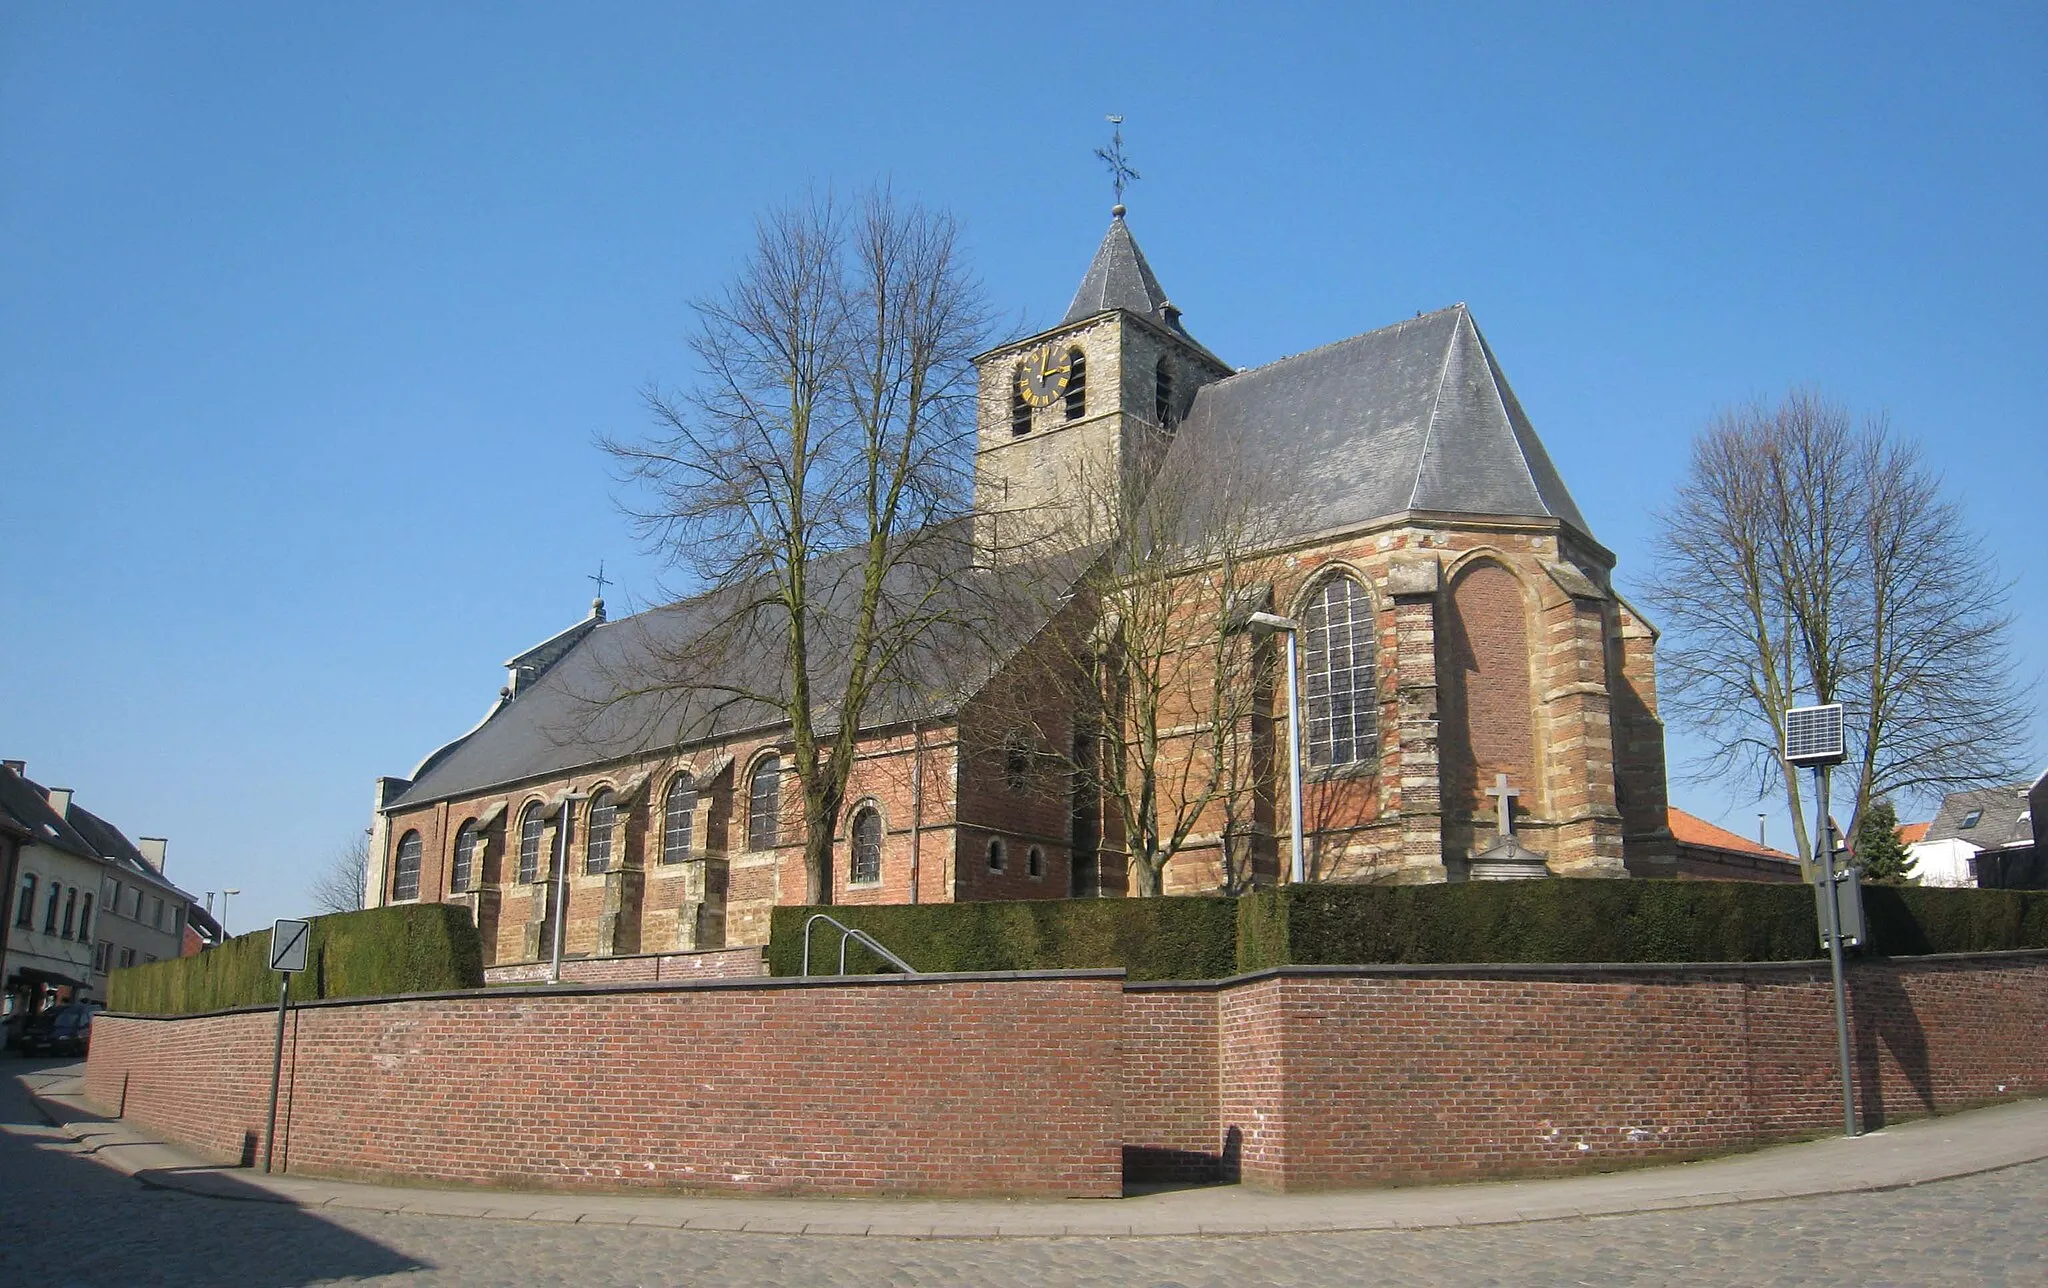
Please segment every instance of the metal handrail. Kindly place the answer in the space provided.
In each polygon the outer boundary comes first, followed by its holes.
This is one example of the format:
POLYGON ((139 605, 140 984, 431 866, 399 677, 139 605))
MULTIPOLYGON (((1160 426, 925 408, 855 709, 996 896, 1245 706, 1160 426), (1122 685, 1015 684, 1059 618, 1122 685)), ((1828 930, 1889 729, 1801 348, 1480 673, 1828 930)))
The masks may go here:
POLYGON ((812 926, 822 919, 841 932, 838 975, 846 974, 846 953, 849 940, 859 942, 906 974, 914 975, 921 973, 862 929, 849 927, 827 914, 815 913, 806 919, 803 935, 802 976, 809 977, 812 926))

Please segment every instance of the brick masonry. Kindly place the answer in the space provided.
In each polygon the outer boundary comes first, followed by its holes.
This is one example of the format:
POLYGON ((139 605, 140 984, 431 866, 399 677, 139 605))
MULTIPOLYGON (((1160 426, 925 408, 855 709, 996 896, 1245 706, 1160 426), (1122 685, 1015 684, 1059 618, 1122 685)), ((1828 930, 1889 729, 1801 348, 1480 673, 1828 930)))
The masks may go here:
MULTIPOLYGON (((642 954, 616 957, 567 959, 562 964, 562 980, 572 983, 654 983, 681 980, 767 977, 765 953, 761 947, 750 947, 669 954, 642 954)), ((485 984, 492 986, 544 983, 552 972, 550 962, 531 962, 485 968, 485 984)))
MULTIPOLYGON (((1101 972, 817 985, 731 982, 591 993, 497 989, 460 995, 307 1007, 294 1012, 288 1030, 278 1149, 286 1170, 312 1174, 551 1188, 636 1188, 821 1194, 968 1193, 1111 1196, 1121 1189, 1119 1098, 1092 1085, 1089 1071, 1113 1066, 1122 1020, 1121 979, 1101 972)), ((254 1157, 264 1125, 275 1013, 252 1011, 182 1019, 107 1018, 88 1066, 87 1095, 214 1158, 254 1157)))
MULTIPOLYGON (((546 1188, 637 1188, 815 1194, 963 1193, 1110 1196, 1127 1180, 1233 1178, 1279 1191, 1542 1174, 1687 1158, 1840 1129, 1830 985, 1822 963, 1765 966, 1295 969, 1211 984, 1130 985, 1108 972, 819 983, 744 981, 482 992, 309 1006, 292 1014, 278 1146, 288 1171, 546 1188)), ((1850 972, 1852 1039, 1860 1104, 1870 1125, 2048 1091, 2048 952, 1855 962, 1850 972)), ((274 1015, 250 1010, 169 1020, 104 1014, 96 1023, 85 1088, 95 1102, 216 1159, 255 1158, 261 1151, 274 1015)))

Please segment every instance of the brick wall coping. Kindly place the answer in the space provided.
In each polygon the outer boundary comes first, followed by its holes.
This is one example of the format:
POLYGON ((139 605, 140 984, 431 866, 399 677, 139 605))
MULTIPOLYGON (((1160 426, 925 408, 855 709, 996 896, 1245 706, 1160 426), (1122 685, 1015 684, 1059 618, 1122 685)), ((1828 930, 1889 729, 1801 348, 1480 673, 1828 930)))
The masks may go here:
MULTIPOLYGON (((1184 992, 1215 991, 1278 978, 1333 977, 1518 977, 1599 974, 1620 976, 1644 975, 1752 973, 1785 970, 1828 970, 1830 960, 1823 958, 1759 962, 1525 963, 1447 963, 1336 965, 1301 964, 1273 967, 1216 980, 1160 981, 1127 981, 1125 992, 1184 992)), ((2014 960, 2048 960, 2048 949, 2017 949, 1894 957, 1862 953, 1844 960, 1848 967, 1859 961, 1878 961, 1905 966, 2014 960)))
MULTIPOLYGON (((765 956, 766 945, 742 945, 733 947, 706 949, 680 949, 664 952, 652 952, 593 956, 587 953, 565 954, 562 960, 565 967, 572 963, 629 961, 655 959, 673 959, 746 953, 750 952, 765 956)), ((493 962, 487 969, 513 969, 523 967, 550 965, 551 958, 544 957, 533 959, 511 960, 493 962)))
MULTIPOLYGON (((1093 968, 1085 969, 1002 972, 972 972, 793 977, 758 976, 660 981, 592 982, 495 985, 472 989, 323 999, 293 1003, 292 1010, 363 1006, 402 1002, 493 999, 526 996, 568 996, 747 989, 792 989, 833 987, 908 986, 959 983, 1018 983, 1049 980, 1125 979, 1123 968, 1093 968)), ((250 1013, 275 1013, 276 1004, 257 1004, 189 1014, 151 1014, 104 1011, 106 1017, 158 1021, 180 1021, 250 1013)))

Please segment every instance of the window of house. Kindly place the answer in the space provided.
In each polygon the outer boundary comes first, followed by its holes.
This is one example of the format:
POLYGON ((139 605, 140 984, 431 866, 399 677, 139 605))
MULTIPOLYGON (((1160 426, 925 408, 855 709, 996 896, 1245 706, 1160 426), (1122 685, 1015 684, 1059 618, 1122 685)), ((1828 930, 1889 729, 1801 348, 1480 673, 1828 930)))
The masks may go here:
POLYGON ((80 942, 86 942, 90 940, 91 922, 94 898, 89 892, 83 895, 77 928, 76 937, 80 942))
POLYGON ((418 899, 423 847, 419 832, 409 830, 401 839, 397 851, 392 896, 395 901, 418 899))
POLYGON ((872 808, 864 808, 855 814, 852 832, 852 862, 849 878, 851 884, 866 884, 879 882, 881 878, 882 819, 878 811, 872 808))
POLYGON ((999 839, 992 839, 988 842, 987 851, 987 862, 990 871, 1001 872, 1005 867, 1005 856, 1003 842, 999 839))
POLYGON ((670 785, 665 800, 662 863, 671 864, 687 861, 691 856, 697 797, 692 776, 685 772, 677 775, 670 785))
POLYGON ((61 926, 60 937, 67 939, 73 938, 79 891, 74 887, 69 888, 64 906, 61 926))
POLYGON ((1065 418, 1070 421, 1081 418, 1085 414, 1086 404, 1086 356, 1080 348, 1074 348, 1069 351, 1070 374, 1065 393, 1064 408, 1065 418))
POLYGON ((529 883, 539 880, 540 866, 539 862, 543 825, 542 809, 539 802, 532 802, 522 812, 520 821, 518 863, 518 882, 529 883))
POLYGON ((782 774, 779 757, 770 756, 763 759, 755 769, 750 780, 749 796, 748 847, 753 850, 772 849, 778 844, 780 831, 780 785, 782 774))
POLYGON ((62 896, 62 888, 53 881, 49 888, 44 921, 43 933, 53 935, 57 932, 62 896))
POLYGON ((1022 436, 1029 433, 1031 426, 1032 409, 1023 392, 1024 369, 1020 366, 1012 383, 1011 396, 1011 431, 1014 436, 1022 436))
POLYGON ((142 919, 145 894, 142 889, 136 887, 133 891, 134 898, 130 918, 139 923, 142 919))
POLYGON ((1981 821, 1984 811, 1980 809, 1969 811, 1959 825, 1959 830, 1973 829, 1981 821))
POLYGON ((1044 857, 1042 848, 1035 845, 1030 847, 1027 853, 1027 875, 1032 878, 1042 878, 1044 869, 1044 857))
POLYGON ((475 860, 479 837, 476 821, 470 820, 463 824, 457 834, 451 871, 451 889, 458 892, 470 890, 476 878, 475 860))
POLYGON ((165 901, 160 897, 154 897, 152 909, 152 925, 158 929, 164 929, 165 901))
POLYGON ((608 871, 612 864, 616 811, 615 794, 609 790, 600 790, 591 799, 587 824, 586 853, 586 873, 602 873, 608 871))
POLYGON ((1374 674, 1374 626, 1370 602, 1362 584, 1350 576, 1334 576, 1316 591, 1303 620, 1305 639, 1304 687, 1308 758, 1312 767, 1334 767, 1371 760, 1376 750, 1376 690, 1374 674))
POLYGON ((118 882, 110 879, 103 885, 104 905, 109 911, 119 914, 124 887, 118 882))
POLYGON ((131 967, 135 964, 136 950, 131 947, 121 949, 119 965, 123 968, 131 967))
POLYGON ((1162 426, 1170 425, 1173 405, 1173 380, 1171 367, 1166 357, 1161 357, 1155 367, 1155 421, 1162 426))
POLYGON ((23 873, 18 894, 15 923, 18 928, 28 929, 33 927, 33 904, 38 885, 38 878, 32 874, 23 873))

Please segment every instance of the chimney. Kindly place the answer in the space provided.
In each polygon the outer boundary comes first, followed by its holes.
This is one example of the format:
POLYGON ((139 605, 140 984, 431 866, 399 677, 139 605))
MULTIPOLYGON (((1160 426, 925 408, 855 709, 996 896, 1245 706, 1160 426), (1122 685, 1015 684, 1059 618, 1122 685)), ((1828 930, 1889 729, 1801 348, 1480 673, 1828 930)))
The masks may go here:
POLYGON ((68 810, 70 806, 74 790, 66 788, 50 788, 47 793, 47 802, 52 810, 68 821, 68 810))
POLYGON ((0 766, 12 771, 16 776, 25 777, 25 761, 17 759, 0 760, 0 766))
POLYGON ((141 837, 137 842, 139 851, 147 864, 160 875, 164 873, 166 856, 167 838, 141 837))

